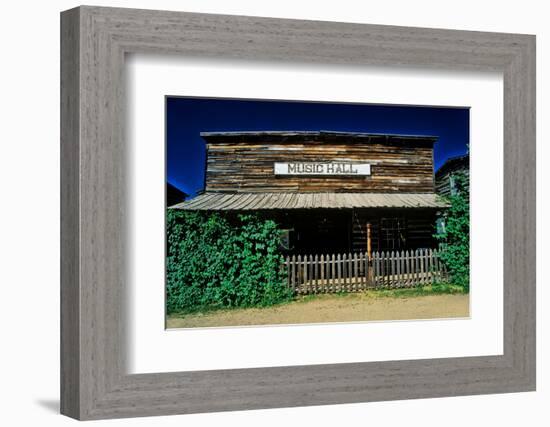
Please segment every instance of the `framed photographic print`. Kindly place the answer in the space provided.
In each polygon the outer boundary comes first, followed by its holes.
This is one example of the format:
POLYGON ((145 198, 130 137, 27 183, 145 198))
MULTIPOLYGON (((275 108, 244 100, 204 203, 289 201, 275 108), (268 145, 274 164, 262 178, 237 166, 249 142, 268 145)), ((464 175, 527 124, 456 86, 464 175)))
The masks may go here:
POLYGON ((535 390, 535 36, 79 6, 62 14, 61 121, 62 201, 61 412, 78 420, 297 406, 535 390))
POLYGON ((469 109, 287 101, 166 97, 167 227, 166 307, 168 328, 333 322, 458 317, 469 317, 469 152, 469 109), (425 292, 426 298, 413 297, 425 292))

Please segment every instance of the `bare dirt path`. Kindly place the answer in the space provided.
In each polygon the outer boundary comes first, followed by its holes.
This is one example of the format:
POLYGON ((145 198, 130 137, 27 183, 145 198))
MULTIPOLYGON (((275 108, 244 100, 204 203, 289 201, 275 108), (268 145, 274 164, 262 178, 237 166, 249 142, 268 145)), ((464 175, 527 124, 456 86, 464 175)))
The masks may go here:
POLYGON ((183 316, 169 316, 167 323, 168 328, 210 327, 229 326, 261 325, 338 322, 392 320, 423 319, 465 317, 469 317, 469 294, 447 294, 404 297, 379 297, 363 294, 347 294, 342 296, 338 295, 322 295, 272 307, 213 311, 205 313, 196 313, 183 316))

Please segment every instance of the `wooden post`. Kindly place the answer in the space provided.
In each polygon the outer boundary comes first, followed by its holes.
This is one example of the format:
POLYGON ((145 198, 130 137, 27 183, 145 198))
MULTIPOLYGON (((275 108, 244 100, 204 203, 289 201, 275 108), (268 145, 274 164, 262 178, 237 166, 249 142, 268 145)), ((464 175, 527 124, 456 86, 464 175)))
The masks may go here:
POLYGON ((320 283, 321 289, 323 292, 326 288, 325 287, 325 267, 324 256, 325 255, 321 254, 320 259, 320 283))
POLYGON ((314 283, 314 293, 317 293, 319 288, 319 272, 318 267, 319 269, 319 263, 318 254, 315 254, 315 257, 313 263, 313 267, 314 269, 312 278, 314 283))
POLYGON ((372 260, 371 227, 371 223, 367 221, 367 262, 366 264, 368 269, 367 274, 367 282, 371 284, 373 277, 373 273, 372 269, 373 265, 372 260))

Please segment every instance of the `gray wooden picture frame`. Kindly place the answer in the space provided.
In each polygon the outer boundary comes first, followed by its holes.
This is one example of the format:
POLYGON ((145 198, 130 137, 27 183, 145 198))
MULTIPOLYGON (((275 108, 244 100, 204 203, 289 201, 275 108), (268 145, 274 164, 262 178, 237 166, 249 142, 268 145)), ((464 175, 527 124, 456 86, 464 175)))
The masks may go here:
POLYGON ((236 410, 527 391, 535 390, 535 36, 525 35, 415 28, 158 11, 123 9, 84 6, 61 13, 61 413, 81 420, 236 410), (126 369, 125 287, 127 274, 126 176, 124 65, 125 53, 177 54, 198 57, 233 58, 291 61, 301 63, 408 66, 456 70, 490 70, 504 73, 504 318, 503 355, 433 359, 128 375, 126 369))

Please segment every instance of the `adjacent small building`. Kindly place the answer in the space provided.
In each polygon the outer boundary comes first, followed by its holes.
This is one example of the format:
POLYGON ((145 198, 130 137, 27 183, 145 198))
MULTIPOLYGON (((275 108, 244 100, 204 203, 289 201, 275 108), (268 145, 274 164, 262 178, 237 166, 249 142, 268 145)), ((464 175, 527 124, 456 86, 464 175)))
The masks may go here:
POLYGON ((436 216, 449 205, 435 192, 433 149, 438 137, 419 135, 403 135, 324 131, 272 131, 246 132, 204 132, 200 134, 206 141, 206 168, 204 193, 173 207, 178 209, 225 212, 229 214, 257 211, 276 220, 286 231, 286 251, 294 254, 335 253, 418 249, 437 247, 434 238, 436 216))
POLYGON ((446 197, 456 194, 457 189, 456 184, 456 177, 458 173, 463 174, 466 178, 466 190, 469 190, 469 177, 470 173, 469 160, 469 154, 449 158, 437 171, 435 175, 436 191, 439 194, 446 197))

